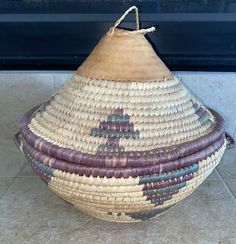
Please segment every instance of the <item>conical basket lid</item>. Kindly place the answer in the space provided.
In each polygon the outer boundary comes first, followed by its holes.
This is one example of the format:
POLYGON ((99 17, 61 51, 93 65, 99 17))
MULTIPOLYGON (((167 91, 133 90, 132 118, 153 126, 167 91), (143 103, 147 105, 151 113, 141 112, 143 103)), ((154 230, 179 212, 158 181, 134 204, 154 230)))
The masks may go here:
POLYGON ((170 71, 156 54, 151 46, 145 37, 143 33, 118 29, 115 29, 112 34, 109 30, 98 44, 96 47, 83 64, 77 69, 77 74, 84 77, 88 77, 92 79, 97 79, 130 82, 128 81, 145 82, 150 82, 162 80, 165 78, 169 79, 173 77, 170 71))
MULTIPOLYGON (((182 153, 186 153, 191 150, 203 147, 214 141, 222 132, 223 125, 219 123, 216 117, 194 97, 168 69, 156 54, 144 36, 148 32, 153 30, 153 28, 143 30, 128 31, 115 28, 119 21, 112 29, 108 31, 88 58, 76 72, 52 98, 32 115, 28 125, 30 132, 47 142, 60 147, 78 151, 84 155, 111 154, 132 156, 141 153, 153 153, 156 149, 160 152, 165 152, 176 147, 181 149, 175 157, 182 153)), ((128 162, 118 162, 124 165, 128 162)))

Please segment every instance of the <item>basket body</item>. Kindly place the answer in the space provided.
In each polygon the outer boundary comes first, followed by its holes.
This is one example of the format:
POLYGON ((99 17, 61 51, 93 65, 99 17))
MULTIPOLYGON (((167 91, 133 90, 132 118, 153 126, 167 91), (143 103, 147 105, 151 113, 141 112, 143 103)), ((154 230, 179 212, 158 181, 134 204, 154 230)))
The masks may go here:
POLYGON ((26 114, 22 119, 17 137, 17 143, 24 153, 32 167, 56 194, 82 211, 95 217, 110 221, 125 222, 135 222, 149 219, 165 211, 192 193, 208 176, 220 161, 226 147, 226 142, 223 119, 216 113, 207 109, 194 97, 168 69, 156 55, 151 46, 140 32, 134 33, 121 30, 113 30, 112 36, 109 31, 84 63, 64 86, 45 103, 26 114))

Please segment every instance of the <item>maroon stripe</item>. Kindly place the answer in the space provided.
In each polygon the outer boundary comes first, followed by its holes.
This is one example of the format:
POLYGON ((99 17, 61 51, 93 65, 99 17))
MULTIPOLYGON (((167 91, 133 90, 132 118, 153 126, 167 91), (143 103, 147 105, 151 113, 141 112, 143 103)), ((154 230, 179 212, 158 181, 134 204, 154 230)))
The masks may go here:
POLYGON ((113 146, 119 146, 119 144, 120 138, 108 138, 106 144, 106 145, 113 146))
POLYGON ((178 193, 179 191, 180 190, 176 190, 172 192, 158 194, 152 195, 147 195, 147 200, 156 200, 160 198, 166 197, 172 195, 173 197, 173 195, 178 193))
POLYGON ((202 115, 206 112, 205 111, 201 106, 195 113, 197 116, 198 114, 198 117, 204 116, 202 115))
POLYGON ((47 182, 50 182, 51 178, 51 176, 43 172, 35 167, 30 163, 31 167, 40 177, 42 179, 47 182))
POLYGON ((82 175, 97 177, 97 176, 101 177, 105 177, 105 176, 109 178, 113 177, 118 178, 124 177, 125 178, 142 176, 168 172, 182 168, 187 167, 195 163, 212 155, 215 151, 221 147, 224 142, 224 137, 221 137, 220 139, 211 145, 204 149, 200 151, 177 160, 172 161, 159 164, 133 168, 129 167, 125 168, 118 168, 96 167, 90 167, 80 164, 76 164, 57 159, 44 154, 40 151, 38 151, 24 141, 23 142, 25 149, 32 157, 38 161, 43 163, 46 165, 50 165, 50 167, 64 171, 77 174, 82 175))
POLYGON ((102 121, 101 123, 100 121, 99 127, 104 130, 108 130, 121 131, 134 131, 134 125, 133 123, 125 122, 110 122, 102 121))
POLYGON ((119 108, 115 110, 114 113, 116 115, 123 115, 123 108, 119 108))
POLYGON ((190 175, 186 175, 181 178, 179 178, 168 180, 161 182, 148 183, 144 184, 144 186, 142 190, 147 190, 158 189, 166 187, 173 185, 179 184, 183 182, 185 182, 192 179, 193 178, 193 174, 188 174, 190 175))

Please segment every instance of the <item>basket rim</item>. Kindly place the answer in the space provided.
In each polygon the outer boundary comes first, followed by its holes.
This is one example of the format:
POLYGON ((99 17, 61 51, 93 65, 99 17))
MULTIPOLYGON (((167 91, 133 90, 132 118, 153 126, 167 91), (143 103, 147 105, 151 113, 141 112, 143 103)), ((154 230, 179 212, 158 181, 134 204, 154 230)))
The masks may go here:
POLYGON ((224 120, 218 113, 211 109, 211 112, 216 119, 215 126, 211 132, 194 140, 187 142, 178 145, 144 151, 130 151, 115 153, 106 152, 94 154, 83 153, 74 149, 66 148, 51 143, 43 139, 31 132, 28 126, 35 112, 39 106, 37 106, 25 114, 21 120, 20 125, 20 133, 23 139, 34 148, 42 152, 51 157, 73 163, 94 167, 98 166, 115 168, 120 167, 133 167, 146 166, 170 161, 179 159, 185 156, 201 150, 214 143, 220 138, 225 136, 224 120))
POLYGON ((179 169, 183 169, 191 166, 195 163, 210 157, 215 153, 222 148, 225 143, 225 138, 226 137, 222 136, 212 144, 199 151, 198 151, 175 160, 170 160, 167 162, 150 165, 131 167, 119 167, 119 168, 99 166, 94 166, 84 165, 80 163, 73 163, 50 156, 39 150, 35 148, 23 139, 22 139, 20 134, 18 139, 22 140, 24 153, 28 155, 38 162, 43 164, 50 168, 80 175, 81 176, 86 175, 87 177, 91 176, 96 178, 98 176, 102 178, 105 177, 110 178, 114 177, 117 178, 121 178, 149 176, 162 173, 166 173, 175 171, 179 169))

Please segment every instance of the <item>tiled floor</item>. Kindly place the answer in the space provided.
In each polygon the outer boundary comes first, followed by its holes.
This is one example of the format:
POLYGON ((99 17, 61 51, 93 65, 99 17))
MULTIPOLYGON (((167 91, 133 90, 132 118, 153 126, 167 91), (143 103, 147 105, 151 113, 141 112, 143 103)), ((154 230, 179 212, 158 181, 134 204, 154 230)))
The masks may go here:
POLYGON ((47 98, 56 86, 57 87, 65 77, 58 74, 54 76, 47 74, 29 74, 25 76, 16 74, 0 76, 0 109, 1 113, 0 122, 0 207, 0 243, 195 243, 203 244, 207 243, 236 244, 236 150, 229 151, 225 154, 221 163, 205 182, 191 196, 175 207, 157 218, 146 222, 131 224, 123 224, 106 222, 92 218, 78 211, 49 191, 47 187, 37 176, 26 163, 25 158, 14 145, 12 138, 17 129, 18 120, 27 109, 31 108, 47 98))

